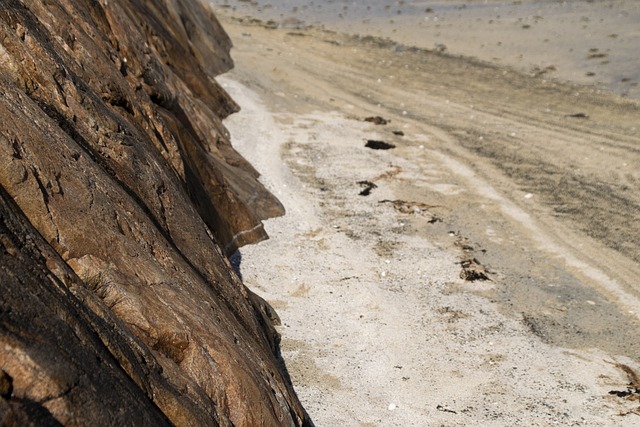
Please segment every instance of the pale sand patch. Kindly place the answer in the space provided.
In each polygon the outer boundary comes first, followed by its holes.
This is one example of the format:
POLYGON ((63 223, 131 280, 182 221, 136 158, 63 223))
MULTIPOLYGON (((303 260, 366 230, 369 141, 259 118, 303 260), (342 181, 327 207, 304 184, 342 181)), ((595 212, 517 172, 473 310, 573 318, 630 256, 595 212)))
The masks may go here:
POLYGON ((426 172, 435 183, 446 180, 437 170, 423 171, 391 152, 379 152, 363 148, 363 139, 380 137, 380 129, 349 118, 340 112, 314 112, 270 111, 256 92, 237 82, 233 76, 219 79, 244 110, 224 121, 233 136, 234 145, 263 175, 262 180, 283 201, 288 215, 267 222, 268 241, 242 249, 241 271, 246 284, 280 309, 283 356, 301 400, 318 426, 545 425, 636 426, 637 415, 617 416, 638 406, 607 394, 611 390, 624 390, 629 378, 610 362, 624 363, 637 369, 637 362, 596 349, 568 349, 551 346, 532 333, 534 325, 502 313, 498 306, 478 292, 506 284, 497 282, 467 283, 458 278, 460 269, 454 247, 437 246, 412 230, 428 226, 427 221, 376 202, 398 196, 390 186, 382 185, 375 189, 375 198, 358 196, 358 180, 374 177, 399 165, 404 171, 394 179, 421 181, 426 172))

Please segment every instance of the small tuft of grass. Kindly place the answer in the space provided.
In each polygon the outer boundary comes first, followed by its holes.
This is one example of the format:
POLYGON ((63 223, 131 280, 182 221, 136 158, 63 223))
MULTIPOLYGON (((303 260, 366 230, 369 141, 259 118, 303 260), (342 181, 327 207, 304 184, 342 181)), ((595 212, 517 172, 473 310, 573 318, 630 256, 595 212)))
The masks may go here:
POLYGON ((108 282, 109 270, 105 270, 94 274, 88 274, 85 276, 81 277, 81 279, 84 283, 86 288, 95 293, 99 298, 104 299, 106 295, 107 286, 108 282))

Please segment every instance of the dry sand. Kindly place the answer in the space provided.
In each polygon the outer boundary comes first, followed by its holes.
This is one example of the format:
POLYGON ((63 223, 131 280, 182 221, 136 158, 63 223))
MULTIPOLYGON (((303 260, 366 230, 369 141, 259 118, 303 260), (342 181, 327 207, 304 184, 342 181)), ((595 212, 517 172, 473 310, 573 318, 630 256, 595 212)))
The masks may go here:
POLYGON ((408 46, 445 50, 450 53, 517 68, 525 73, 593 85, 611 91, 640 99, 640 70, 637 53, 640 48, 640 2, 633 0, 466 0, 425 0, 421 1, 401 0, 328 0, 210 0, 220 7, 232 8, 236 16, 249 15, 272 21, 277 25, 289 28, 303 28, 310 25, 348 33, 386 37, 408 46))
POLYGON ((295 388, 317 426, 374 426, 637 425, 640 421, 640 395, 616 396, 611 391, 627 392, 640 367, 640 296, 637 288, 640 225, 638 221, 639 146, 639 104, 586 87, 567 85, 467 59, 402 47, 386 40, 348 36, 316 29, 267 29, 263 24, 222 16, 223 24, 234 40, 236 69, 219 80, 244 110, 226 120, 236 147, 263 174, 262 180, 285 204, 287 216, 266 222, 270 240, 244 249, 234 259, 247 285, 271 303, 281 317, 282 354, 295 388), (462 260, 475 260, 476 271, 484 272, 490 280, 463 281, 462 260), (382 140, 397 146, 389 151, 365 148, 366 140, 382 140), (362 119, 378 115, 392 121, 377 126, 362 119), (370 195, 359 195, 368 186, 370 195))

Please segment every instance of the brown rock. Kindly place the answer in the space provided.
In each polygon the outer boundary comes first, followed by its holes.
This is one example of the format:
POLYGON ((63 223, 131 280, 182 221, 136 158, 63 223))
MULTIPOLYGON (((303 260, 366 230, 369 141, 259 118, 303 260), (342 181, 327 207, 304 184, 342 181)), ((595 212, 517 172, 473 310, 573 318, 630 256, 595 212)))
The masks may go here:
POLYGON ((199 3, 174 0, 86 1, 6 0, 0 10, 0 227, 0 269, 3 291, 0 295, 0 368, 11 389, 0 397, 0 418, 7 423, 89 425, 304 425, 308 420, 276 358, 278 337, 263 301, 244 287, 224 257, 241 245, 266 238, 260 220, 283 213, 282 205, 257 182, 257 172, 232 148, 221 120, 238 108, 211 77, 231 67, 230 41, 211 12, 199 3))
POLYGON ((86 307, 94 304, 103 305, 96 297, 82 288, 82 283, 40 236, 9 198, 4 191, 0 189, 0 280, 2 284, 2 295, 0 299, 0 339, 2 346, 0 353, 0 419, 2 425, 50 425, 56 423, 82 425, 132 424, 157 425, 170 425, 168 420, 151 400, 152 392, 150 384, 154 379, 161 380, 160 368, 150 355, 135 354, 120 334, 111 330, 110 326, 118 325, 121 332, 127 331, 114 316, 105 311, 102 319, 86 307), (110 352, 98 336, 110 337, 114 352, 110 352), (116 355, 128 363, 129 375, 125 372, 116 359, 116 355), (89 304, 84 304, 80 298, 88 299, 89 304), (137 386, 132 379, 141 381, 137 386))

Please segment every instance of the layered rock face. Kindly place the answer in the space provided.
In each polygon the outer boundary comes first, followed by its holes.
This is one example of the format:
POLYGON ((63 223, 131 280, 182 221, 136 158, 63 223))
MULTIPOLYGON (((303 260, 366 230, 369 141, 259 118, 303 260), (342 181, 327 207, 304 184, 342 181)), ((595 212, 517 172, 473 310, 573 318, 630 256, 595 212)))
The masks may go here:
POLYGON ((281 204, 258 183, 256 171, 232 149, 221 119, 238 108, 211 77, 231 68, 230 41, 209 9, 195 0, 3 0, 0 15, 0 421, 4 425, 233 425, 237 426, 304 425, 309 422, 276 358, 278 336, 270 322, 268 306, 241 283, 224 257, 241 245, 266 238, 260 220, 284 213, 281 204))

